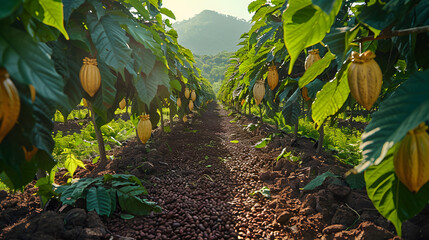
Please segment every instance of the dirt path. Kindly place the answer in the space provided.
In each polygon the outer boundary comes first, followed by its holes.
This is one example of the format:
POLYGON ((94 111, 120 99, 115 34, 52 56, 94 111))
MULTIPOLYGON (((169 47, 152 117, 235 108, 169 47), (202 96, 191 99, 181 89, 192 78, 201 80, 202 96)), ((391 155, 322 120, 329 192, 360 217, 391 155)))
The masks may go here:
MULTIPOLYGON (((211 110, 207 111, 191 125, 187 125, 182 131, 176 128, 157 149, 161 154, 150 157, 149 161, 155 164, 156 171, 150 180, 155 186, 149 188, 150 195, 165 210, 162 214, 149 217, 136 219, 121 225, 122 220, 114 221, 108 227, 119 235, 151 239, 158 237, 165 239, 235 239, 239 237, 268 238, 276 233, 268 226, 269 222, 274 220, 273 211, 267 208, 264 199, 259 200, 248 195, 252 192, 261 189, 264 184, 259 179, 259 174, 257 164, 259 162, 251 141, 241 129, 229 122, 233 117, 227 117, 227 112, 219 107, 211 110), (236 139, 239 143, 230 143, 236 139), (129 230, 130 225, 133 230, 129 230)), ((134 153, 123 151, 125 158, 134 153)))
MULTIPOLYGON (((236 123, 234 116, 228 116, 228 112, 212 102, 208 110, 199 117, 194 118, 192 124, 176 123, 171 133, 161 135, 158 131, 147 148, 135 139, 127 142, 125 146, 110 152, 115 158, 102 173, 130 173, 146 180, 150 200, 157 202, 163 209, 162 213, 123 221, 117 213, 111 218, 105 218, 95 221, 93 215, 82 212, 84 218, 80 227, 56 226, 55 222, 67 212, 51 216, 54 212, 36 213, 37 209, 28 217, 5 228, 6 235, 11 239, 27 239, 21 236, 34 236, 30 239, 48 239, 49 234, 62 228, 69 229, 62 233, 56 232, 55 239, 120 239, 124 240, 139 239, 390 239, 394 238, 392 225, 379 215, 367 197, 364 190, 351 190, 341 179, 335 183, 327 181, 321 186, 312 191, 301 190, 310 180, 328 170, 340 176, 348 169, 337 162, 327 153, 317 157, 311 140, 302 138, 295 141, 287 135, 282 138, 274 138, 266 148, 257 149, 252 146, 273 130, 265 127, 253 132, 242 130, 244 126, 256 120, 243 116, 236 123), (293 163, 285 159, 275 160, 284 147, 298 155, 301 164, 293 163), (268 195, 259 194, 249 195, 265 186, 269 188, 268 195), (41 228, 42 220, 52 218, 48 231, 41 228), (96 227, 93 222, 100 222, 96 227)), ((88 170, 79 170, 75 175, 79 177, 85 177, 94 166, 88 165, 88 170)), ((10 201, 14 196, 8 196, 4 202, 10 201)))

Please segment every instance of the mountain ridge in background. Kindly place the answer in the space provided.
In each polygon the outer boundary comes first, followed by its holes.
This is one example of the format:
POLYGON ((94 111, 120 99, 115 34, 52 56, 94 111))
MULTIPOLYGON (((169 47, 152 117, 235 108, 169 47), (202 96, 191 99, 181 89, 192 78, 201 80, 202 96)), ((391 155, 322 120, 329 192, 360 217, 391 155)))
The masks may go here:
POLYGON ((214 55, 223 51, 234 52, 239 48, 237 45, 242 34, 249 31, 251 26, 249 22, 232 16, 221 14, 217 12, 209 10, 205 10, 189 19, 174 23, 172 27, 177 31, 179 36, 178 40, 180 44, 189 49, 195 54, 200 55, 214 55))

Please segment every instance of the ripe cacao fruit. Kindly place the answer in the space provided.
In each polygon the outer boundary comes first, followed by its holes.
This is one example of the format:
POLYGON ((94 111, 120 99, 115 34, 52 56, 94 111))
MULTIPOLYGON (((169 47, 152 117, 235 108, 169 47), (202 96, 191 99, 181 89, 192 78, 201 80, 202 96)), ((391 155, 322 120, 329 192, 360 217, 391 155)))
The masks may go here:
POLYGON ((195 102, 196 99, 196 95, 195 90, 192 90, 191 96, 191 100, 195 102))
POLYGON ((100 72, 97 66, 97 60, 95 59, 91 59, 87 57, 86 56, 83 60, 83 64, 80 70, 79 76, 80 78, 81 84, 83 88, 88 94, 89 96, 93 97, 95 94, 99 89, 101 85, 101 77, 100 72))
POLYGON ((148 115, 141 115, 140 118, 137 129, 139 139, 140 139, 143 144, 146 144, 151 135, 152 127, 152 125, 150 121, 150 116, 148 115))
POLYGON ((83 105, 84 107, 88 107, 88 106, 87 102, 85 98, 82 99, 83 105))
POLYGON ((308 56, 306 57, 305 64, 305 70, 306 70, 311 67, 314 63, 315 62, 321 59, 320 55, 319 54, 319 49, 308 50, 308 56))
POLYGON ((31 95, 32 101, 34 103, 36 95, 36 91, 34 86, 30 84, 29 87, 31 95))
POLYGON ((308 95, 308 91, 307 87, 304 86, 301 90, 301 94, 304 100, 307 101, 311 100, 311 99, 308 95))
POLYGON ((38 148, 34 146, 33 147, 31 151, 27 151, 27 150, 23 145, 22 148, 24 152, 25 159, 27 162, 31 161, 31 160, 37 152, 38 150, 38 148))
POLYGON ((192 99, 191 101, 190 99, 189 104, 188 106, 190 111, 193 111, 194 105, 192 99))
POLYGON ((422 122, 418 127, 408 132, 401 142, 394 156, 394 165, 396 174, 400 181, 412 192, 418 192, 423 185, 429 181, 429 134, 425 131, 429 128, 422 122))
POLYGON ((176 103, 178 107, 181 107, 182 103, 181 102, 181 98, 179 97, 178 96, 177 101, 176 103))
POLYGON ((182 120, 184 120, 182 121, 186 123, 188 120, 186 115, 185 115, 182 120))
POLYGON ((15 125, 18 119, 20 111, 21 104, 20 102, 19 93, 17 89, 9 77, 9 74, 6 69, 0 67, 0 144, 6 136, 12 129, 15 125))
POLYGON ((264 97, 265 93, 265 88, 264 81, 262 80, 260 80, 256 82, 253 88, 253 93, 255 100, 255 104, 258 105, 260 104, 264 97))
POLYGON ((277 69, 275 65, 268 67, 268 84, 271 90, 274 90, 276 86, 277 86, 279 81, 279 77, 277 69))
POLYGON ((245 99, 242 99, 241 104, 243 106, 245 102, 245 99))
POLYGON ((352 52, 351 56, 352 62, 348 70, 348 81, 350 90, 352 95, 360 105, 362 105, 365 109, 370 110, 372 106, 377 99, 380 93, 382 85, 382 73, 380 67, 374 59, 377 56, 369 50, 362 54, 358 54, 357 52, 352 52))
POLYGON ((184 94, 186 99, 189 99, 190 95, 190 91, 189 88, 185 88, 185 90, 184 94))
POLYGON ((123 110, 126 106, 126 102, 125 97, 124 100, 123 98, 119 104, 120 109, 123 110))

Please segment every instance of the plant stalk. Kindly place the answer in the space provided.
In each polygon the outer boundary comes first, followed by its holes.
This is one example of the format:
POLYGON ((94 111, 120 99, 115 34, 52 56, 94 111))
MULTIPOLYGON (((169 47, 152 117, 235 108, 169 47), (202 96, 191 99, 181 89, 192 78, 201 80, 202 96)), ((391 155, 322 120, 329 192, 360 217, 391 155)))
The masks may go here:
POLYGON ((107 160, 104 142, 103 138, 102 133, 99 127, 97 126, 95 118, 95 114, 92 103, 88 101, 88 107, 91 113, 91 119, 93 123, 98 145, 99 151, 100 156, 99 163, 94 173, 95 175, 98 171, 97 170, 105 169, 105 168, 107 165, 107 160))
POLYGON ((317 148, 317 154, 321 154, 322 149, 323 145, 324 135, 324 124, 322 124, 319 129, 319 136, 317 148))

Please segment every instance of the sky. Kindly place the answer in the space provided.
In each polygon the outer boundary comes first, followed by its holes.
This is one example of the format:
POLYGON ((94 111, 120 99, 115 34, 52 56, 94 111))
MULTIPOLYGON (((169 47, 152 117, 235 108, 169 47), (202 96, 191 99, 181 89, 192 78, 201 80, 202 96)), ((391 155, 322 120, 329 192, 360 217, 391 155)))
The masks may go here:
POLYGON ((176 21, 180 21, 188 19, 201 12, 204 10, 212 10, 224 14, 233 16, 242 19, 249 21, 251 19, 251 15, 248 13, 247 8, 248 4, 254 0, 163 0, 163 7, 170 9, 174 13, 176 17, 176 21))

